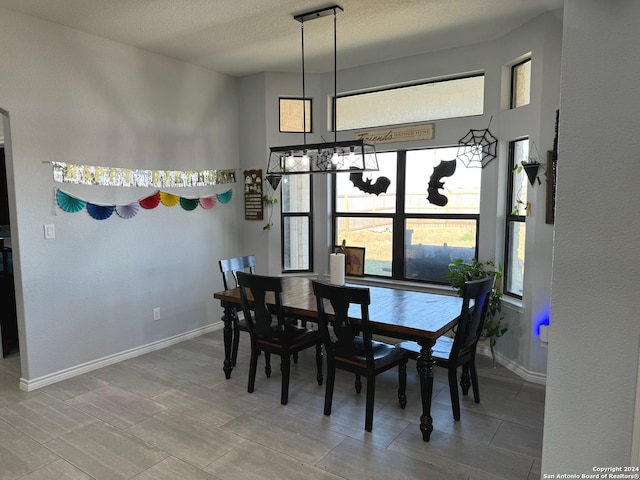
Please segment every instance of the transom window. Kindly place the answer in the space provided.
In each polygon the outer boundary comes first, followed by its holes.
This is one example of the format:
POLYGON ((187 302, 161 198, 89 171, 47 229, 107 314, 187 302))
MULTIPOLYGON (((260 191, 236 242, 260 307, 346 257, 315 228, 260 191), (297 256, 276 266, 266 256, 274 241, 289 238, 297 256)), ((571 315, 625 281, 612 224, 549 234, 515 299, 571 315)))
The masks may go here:
POLYGON ((434 81, 418 84, 383 89, 362 93, 338 96, 336 110, 337 131, 429 121, 433 120, 478 115, 483 114, 484 100, 484 74, 452 79, 434 81))
POLYGON ((307 99, 303 104, 302 98, 287 98, 283 97, 279 99, 279 128, 280 132, 304 133, 308 133, 312 131, 311 125, 312 113, 312 104, 311 99, 307 99), (303 132, 303 118, 305 118, 305 129, 303 132))
POLYGON ((531 58, 529 58, 512 66, 511 71, 511 93, 511 108, 516 108, 530 104, 531 78, 531 58))

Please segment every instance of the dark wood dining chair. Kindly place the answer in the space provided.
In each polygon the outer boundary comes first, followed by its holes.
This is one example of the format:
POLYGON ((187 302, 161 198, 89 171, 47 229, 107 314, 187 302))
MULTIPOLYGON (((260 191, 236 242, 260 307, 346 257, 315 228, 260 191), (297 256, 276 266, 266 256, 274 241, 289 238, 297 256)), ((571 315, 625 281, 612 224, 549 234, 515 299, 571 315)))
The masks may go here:
MULTIPOLYGON (((241 303, 251 340, 251 355, 248 388, 249 394, 254 391, 258 354, 263 351, 268 359, 267 354, 274 354, 280 356, 281 360, 282 383, 281 392, 281 404, 286 405, 288 401, 291 356, 305 349, 316 346, 317 383, 321 386, 323 381, 322 366, 322 342, 320 334, 317 330, 311 330, 291 322, 287 322, 282 307, 282 278, 278 277, 262 276, 238 271, 237 277, 240 289, 241 303), (273 297, 274 304, 271 309, 267 304, 267 296, 273 297)), ((264 371, 268 378, 272 374, 268 360, 264 371)))
MULTIPOLYGON (((227 290, 239 287, 236 274, 239 272, 255 273, 256 261, 254 255, 249 255, 219 260, 219 265, 223 280, 224 289, 227 290)), ((236 366, 239 344, 239 332, 242 331, 248 332, 248 328, 244 319, 238 316, 238 310, 242 310, 239 306, 237 311, 235 308, 232 313, 235 317, 233 323, 234 327, 231 360, 232 366, 236 366)))
POLYGON ((399 374, 398 396, 401 408, 406 407, 406 367, 409 357, 407 352, 392 345, 373 340, 369 320, 368 307, 370 303, 370 293, 368 288, 348 287, 337 286, 314 281, 313 288, 317 300, 318 320, 326 352, 327 374, 324 415, 331 415, 336 368, 355 373, 356 377, 355 387, 358 394, 362 390, 361 377, 366 377, 367 385, 365 423, 365 430, 372 432, 375 392, 375 380, 377 375, 397 366, 399 374), (360 310, 351 314, 359 314, 360 320, 359 326, 354 326, 348 314, 351 304, 360 310), (325 309, 325 300, 328 300, 334 313, 329 315, 325 309))
MULTIPOLYGON (((462 389, 463 395, 468 395, 469 386, 473 386, 474 400, 476 404, 480 402, 479 388, 475 361, 477 344, 481 336, 489 305, 490 297, 496 276, 488 276, 483 279, 465 282, 462 293, 463 301, 461 313, 455 329, 455 334, 453 338, 446 336, 438 338, 432 350, 434 360, 436 365, 447 369, 450 394, 454 420, 460 421, 460 405, 457 382, 457 370, 461 365, 462 371, 460 385, 462 389)), ((415 359, 419 356, 421 347, 416 342, 400 342, 399 347, 407 351, 411 358, 415 359)))

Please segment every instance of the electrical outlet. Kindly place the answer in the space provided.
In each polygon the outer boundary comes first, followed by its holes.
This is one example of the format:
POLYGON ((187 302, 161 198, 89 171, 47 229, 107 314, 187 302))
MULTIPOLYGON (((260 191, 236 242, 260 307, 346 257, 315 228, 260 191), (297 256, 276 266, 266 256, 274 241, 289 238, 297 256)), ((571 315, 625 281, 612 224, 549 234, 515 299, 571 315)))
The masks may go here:
POLYGON ((157 307, 153 309, 153 320, 156 321, 160 319, 161 317, 160 313, 160 309, 161 308, 157 307))

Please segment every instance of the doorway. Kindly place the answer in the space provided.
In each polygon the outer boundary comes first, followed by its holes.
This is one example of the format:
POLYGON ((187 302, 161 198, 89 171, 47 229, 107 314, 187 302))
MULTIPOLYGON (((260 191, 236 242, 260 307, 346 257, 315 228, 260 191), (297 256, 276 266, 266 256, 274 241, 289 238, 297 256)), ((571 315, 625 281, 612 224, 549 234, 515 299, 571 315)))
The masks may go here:
POLYGON ((0 146, 0 253, 1 257, 0 266, 0 289, 1 293, 0 308, 0 334, 2 342, 2 357, 6 357, 17 352, 19 348, 13 270, 13 258, 11 240, 6 167, 4 142, 0 146))

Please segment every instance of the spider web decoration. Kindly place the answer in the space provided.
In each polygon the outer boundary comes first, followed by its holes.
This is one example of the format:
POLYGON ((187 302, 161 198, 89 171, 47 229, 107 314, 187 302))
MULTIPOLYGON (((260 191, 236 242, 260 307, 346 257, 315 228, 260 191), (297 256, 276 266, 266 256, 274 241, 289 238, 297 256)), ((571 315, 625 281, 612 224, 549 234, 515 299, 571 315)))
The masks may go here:
POLYGON ((458 141, 458 148, 456 158, 463 162, 466 167, 478 167, 483 168, 492 160, 496 157, 496 152, 497 140, 488 129, 478 130, 471 129, 463 138, 458 141))

